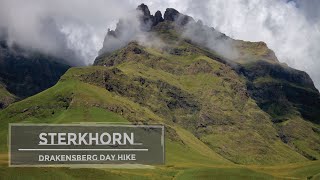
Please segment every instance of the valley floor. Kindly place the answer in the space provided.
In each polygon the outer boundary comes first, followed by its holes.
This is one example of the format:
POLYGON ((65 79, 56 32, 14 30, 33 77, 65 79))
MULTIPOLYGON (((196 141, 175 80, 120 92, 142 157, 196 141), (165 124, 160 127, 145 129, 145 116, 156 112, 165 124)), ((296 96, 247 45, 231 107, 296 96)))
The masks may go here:
POLYGON ((134 167, 133 169, 101 168, 92 168, 88 169, 84 168, 24 168, 17 168, 7 167, 7 154, 3 152, 0 156, 0 179, 320 179, 320 161, 271 166, 253 166, 247 165, 247 166, 228 164, 230 165, 222 164, 215 164, 211 165, 206 162, 202 163, 192 163, 158 166, 147 168, 134 167))

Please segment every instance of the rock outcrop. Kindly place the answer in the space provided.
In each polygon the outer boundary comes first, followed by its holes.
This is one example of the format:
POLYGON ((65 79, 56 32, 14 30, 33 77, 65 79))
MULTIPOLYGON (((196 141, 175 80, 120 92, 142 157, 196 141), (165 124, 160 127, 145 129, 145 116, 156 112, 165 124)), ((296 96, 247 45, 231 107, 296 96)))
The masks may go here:
POLYGON ((195 22, 193 18, 189 16, 182 14, 176 10, 172 8, 167 8, 164 15, 164 20, 169 21, 173 21, 177 23, 178 25, 182 25, 183 26, 189 23, 190 22, 195 22))
POLYGON ((162 13, 159 11, 158 10, 155 14, 153 24, 153 26, 155 26, 161 22, 165 21, 164 20, 162 16, 162 13))
POLYGON ((246 66, 245 66, 240 70, 240 74, 242 74, 248 79, 247 84, 247 88, 251 97, 256 100, 257 104, 265 111, 273 117, 273 121, 277 123, 285 121, 288 119, 287 117, 293 114, 299 114, 305 119, 318 124, 320 123, 320 95, 318 90, 316 89, 312 80, 308 74, 302 71, 296 70, 292 68, 284 66, 280 64, 276 64, 263 61, 259 61, 246 66))
POLYGON ((149 7, 144 4, 142 4, 137 7, 138 12, 139 11, 141 11, 141 16, 139 17, 143 26, 147 26, 150 28, 146 30, 149 30, 152 26, 156 26, 159 23, 164 21, 163 16, 162 18, 162 13, 159 11, 156 12, 154 16, 150 14, 150 12, 149 7))

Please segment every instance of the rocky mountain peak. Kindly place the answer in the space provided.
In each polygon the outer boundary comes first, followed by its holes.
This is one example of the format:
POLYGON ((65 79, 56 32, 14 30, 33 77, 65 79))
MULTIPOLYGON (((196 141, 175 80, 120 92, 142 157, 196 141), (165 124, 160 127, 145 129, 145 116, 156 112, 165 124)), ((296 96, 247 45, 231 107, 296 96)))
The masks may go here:
POLYGON ((173 21, 174 21, 179 17, 180 13, 176 10, 172 8, 167 8, 164 15, 164 20, 173 21))
POLYGON ((189 23, 190 22, 195 22, 193 18, 187 15, 182 14, 178 11, 175 9, 171 8, 167 8, 164 15, 164 20, 167 21, 172 21, 176 22, 176 24, 184 26, 185 25, 189 23))
POLYGON ((143 15, 146 16, 151 16, 150 11, 147 5, 146 5, 142 3, 142 4, 137 7, 137 11, 138 10, 142 11, 143 15))
POLYGON ((159 23, 164 21, 163 16, 162 18, 162 14, 159 10, 155 13, 153 26, 157 25, 159 23))
POLYGON ((149 9, 147 5, 143 4, 142 4, 137 7, 137 10, 142 12, 141 19, 141 23, 142 21, 144 25, 146 24, 152 27, 155 26, 161 22, 166 21, 170 21, 175 22, 179 25, 185 25, 190 22, 195 20, 191 17, 180 13, 180 12, 173 8, 167 8, 164 14, 164 16, 162 16, 162 14, 159 10, 153 15, 151 14, 149 9))
POLYGON ((142 4, 137 7, 137 10, 142 12, 140 19, 143 24, 143 25, 152 26, 150 27, 155 26, 159 23, 164 21, 163 16, 162 18, 162 13, 159 11, 156 12, 155 15, 151 15, 150 11, 147 5, 146 5, 142 3, 142 4))

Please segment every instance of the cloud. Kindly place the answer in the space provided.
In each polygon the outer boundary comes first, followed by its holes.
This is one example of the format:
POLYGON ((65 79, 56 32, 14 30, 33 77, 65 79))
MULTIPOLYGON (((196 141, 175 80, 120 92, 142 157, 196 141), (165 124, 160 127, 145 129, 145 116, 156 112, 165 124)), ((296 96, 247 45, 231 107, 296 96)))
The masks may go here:
POLYGON ((107 35, 104 40, 102 49, 99 51, 99 55, 106 53, 109 53, 115 50, 119 49, 123 47, 132 41, 136 41, 140 44, 144 46, 151 47, 163 48, 166 44, 159 38, 158 38, 156 34, 150 31, 152 24, 154 23, 151 18, 150 14, 143 14, 143 12, 139 10, 133 10, 128 12, 125 17, 121 18, 117 24, 115 30, 108 29, 107 35))
POLYGON ((70 64, 77 65, 87 64, 91 63, 102 45, 103 38, 106 32, 107 28, 112 26, 121 16, 125 15, 128 10, 135 7, 125 0, 97 0, 93 1, 89 0, 57 0, 53 1, 47 0, 29 0, 25 1, 17 0, 0 0, 0 28, 6 27, 8 34, 8 41, 17 43, 23 46, 60 57, 65 58, 70 64))
POLYGON ((203 23, 213 27, 223 33, 236 39, 240 39, 250 41, 265 41, 269 47, 274 50, 280 62, 283 62, 294 68, 305 71, 310 75, 318 89, 320 89, 320 10, 320 0, 235 0, 231 1, 219 0, 199 0, 201 1, 187 0, 183 1, 179 0, 169 0, 165 1, 157 0, 150 1, 150 9, 153 10, 159 9, 163 11, 167 7, 174 7, 182 13, 187 14, 195 18, 203 21, 203 23))
POLYGON ((231 59, 236 59, 240 56, 239 52, 232 39, 231 39, 227 37, 223 34, 205 25, 203 25, 201 21, 196 22, 192 21, 185 25, 185 27, 182 36, 185 38, 189 39, 196 43, 215 51, 216 52, 220 55, 226 58, 231 59))
POLYGON ((228 1, 214 0, 194 1, 189 0, 187 6, 181 11, 193 16, 197 19, 201 19, 205 23, 213 27, 231 37, 251 41, 263 41, 267 43, 270 48, 274 50, 280 62, 285 62, 290 66, 300 70, 306 71, 313 79, 318 89, 320 88, 320 25, 320 14, 318 10, 320 9, 320 2, 316 0, 296 0, 292 1, 280 0, 242 0, 228 1))
POLYGON ((308 72, 311 76, 319 90, 320 87, 320 44, 320 11, 320 2, 317 0, 236 0, 232 1, 218 0, 203 0, 199 1, 191 0, 152 0, 148 1, 138 0, 58 0, 53 1, 47 0, 30 0, 26 1, 16 0, 0 0, 0 25, 9 28, 10 36, 11 39, 44 51, 56 53, 67 47, 80 56, 79 64, 83 61, 87 64, 92 63, 99 50, 102 46, 104 38, 108 28, 114 29, 118 19, 126 15, 128 11, 134 9, 142 2, 146 3, 149 7, 152 14, 157 10, 163 11, 168 7, 174 7, 182 13, 192 16, 196 19, 200 19, 206 24, 213 27, 231 37, 251 41, 263 41, 267 43, 270 48, 274 50, 280 61, 286 63, 294 68, 308 72))

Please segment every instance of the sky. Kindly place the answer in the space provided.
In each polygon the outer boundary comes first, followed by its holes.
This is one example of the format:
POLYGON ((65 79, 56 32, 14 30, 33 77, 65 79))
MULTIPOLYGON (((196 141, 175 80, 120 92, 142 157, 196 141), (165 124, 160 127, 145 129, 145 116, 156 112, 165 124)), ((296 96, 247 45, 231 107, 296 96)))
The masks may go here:
POLYGON ((293 68, 305 71, 312 77, 318 89, 320 88, 320 0, 314 0, 191 0, 152 0, 148 1, 136 0, 27 0, 0 0, 0 28, 8 29, 8 42, 17 42, 21 45, 66 58, 70 57, 76 54, 77 58, 72 58, 73 64, 84 65, 92 64, 102 46, 104 38, 108 28, 114 29, 119 18, 123 17, 142 3, 149 6, 151 13, 155 13, 157 9, 164 13, 166 8, 171 7, 176 9, 182 13, 187 14, 220 31, 233 38, 251 41, 263 41, 267 43, 268 47, 274 50, 280 62, 286 63, 293 68))

